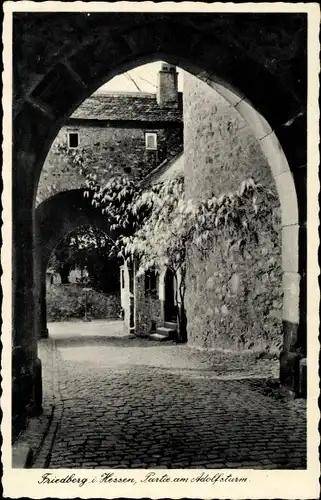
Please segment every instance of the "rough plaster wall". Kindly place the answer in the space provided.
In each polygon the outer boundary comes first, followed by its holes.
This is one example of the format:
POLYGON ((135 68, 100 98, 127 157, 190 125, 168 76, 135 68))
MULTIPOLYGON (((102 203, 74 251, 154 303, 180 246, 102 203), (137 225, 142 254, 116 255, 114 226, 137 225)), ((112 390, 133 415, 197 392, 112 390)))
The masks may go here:
MULTIPOLYGON (((106 165, 111 176, 120 174, 127 175, 125 168, 130 167, 130 175, 141 177, 147 174, 167 157, 173 155, 182 145, 182 131, 178 128, 159 129, 154 130, 158 135, 158 151, 145 151, 145 132, 150 129, 130 128, 94 127, 90 126, 67 127, 61 129, 55 141, 60 141, 67 144, 67 130, 79 132, 79 147, 84 148, 90 153, 93 160, 93 168, 102 182, 106 182, 106 165)), ((85 179, 79 172, 70 168, 64 155, 55 153, 53 146, 48 154, 40 177, 37 194, 37 205, 49 197, 62 191, 73 189, 79 189, 84 187, 85 179)))
MULTIPOLYGON (((229 349, 241 349, 246 348, 279 350, 281 343, 281 310, 282 306, 281 269, 281 248, 279 218, 279 205, 275 209, 276 242, 269 233, 260 234, 259 246, 249 248, 251 256, 243 258, 238 254, 223 255, 218 247, 213 248, 206 259, 202 260, 194 248, 190 248, 188 262, 186 305, 188 324, 188 338, 190 343, 201 347, 229 349)), ((191 75, 184 75, 184 132, 185 182, 187 195, 200 200, 213 194, 217 195, 238 189, 243 179, 251 177, 258 182, 264 183, 276 192, 269 168, 256 140, 235 110, 231 107, 207 85, 191 75)))

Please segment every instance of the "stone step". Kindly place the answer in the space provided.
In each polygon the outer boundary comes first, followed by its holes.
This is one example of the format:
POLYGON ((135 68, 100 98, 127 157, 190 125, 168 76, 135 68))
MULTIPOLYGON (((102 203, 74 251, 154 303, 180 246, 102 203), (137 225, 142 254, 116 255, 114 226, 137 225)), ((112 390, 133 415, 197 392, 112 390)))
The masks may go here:
POLYGON ((156 332, 162 335, 166 335, 170 340, 174 340, 176 337, 177 331, 176 327, 174 328, 169 328, 165 326, 161 326, 156 328, 156 332))
POLYGON ((170 336, 175 330, 175 329, 170 328, 163 326, 161 326, 156 328, 156 333, 158 333, 164 335, 170 336))
POLYGON ((164 324, 165 329, 166 328, 170 328, 168 329, 175 330, 176 332, 177 328, 177 323, 173 322, 166 321, 164 324))
POLYGON ((167 335, 162 334, 155 332, 153 334, 152 332, 149 336, 150 339, 158 341, 166 341, 170 340, 169 336, 167 335))

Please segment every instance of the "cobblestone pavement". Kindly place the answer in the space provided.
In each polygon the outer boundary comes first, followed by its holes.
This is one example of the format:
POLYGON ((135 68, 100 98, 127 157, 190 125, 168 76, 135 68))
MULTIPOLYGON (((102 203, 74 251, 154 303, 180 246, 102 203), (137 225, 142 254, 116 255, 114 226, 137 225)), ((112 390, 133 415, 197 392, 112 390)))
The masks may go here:
POLYGON ((50 457, 49 468, 253 468, 264 469, 305 468, 305 444, 306 438, 305 405, 302 400, 278 400, 261 394, 259 376, 263 377, 262 367, 249 366, 244 357, 228 363, 226 355, 215 353, 207 355, 183 345, 160 343, 145 339, 132 339, 121 334, 121 322, 93 323, 89 326, 81 323, 77 324, 50 325, 49 330, 58 352, 58 375, 61 404, 61 416, 50 457), (226 374, 228 365, 232 367, 226 374))

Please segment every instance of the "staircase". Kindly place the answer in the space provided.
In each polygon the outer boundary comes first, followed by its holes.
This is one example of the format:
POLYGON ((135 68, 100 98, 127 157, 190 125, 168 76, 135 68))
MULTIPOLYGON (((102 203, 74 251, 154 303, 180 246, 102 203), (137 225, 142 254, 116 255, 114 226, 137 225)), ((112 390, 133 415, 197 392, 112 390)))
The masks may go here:
POLYGON ((152 332, 149 336, 150 340, 160 341, 164 341, 175 340, 177 333, 177 324, 174 322, 165 322, 164 325, 165 326, 157 327, 155 332, 152 332))

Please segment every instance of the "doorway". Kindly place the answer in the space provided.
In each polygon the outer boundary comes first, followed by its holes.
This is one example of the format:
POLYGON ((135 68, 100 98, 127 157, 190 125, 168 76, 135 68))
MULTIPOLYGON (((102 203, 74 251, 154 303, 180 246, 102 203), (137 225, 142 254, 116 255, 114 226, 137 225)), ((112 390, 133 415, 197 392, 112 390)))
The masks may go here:
POLYGON ((134 270, 132 266, 128 266, 129 284, 129 316, 130 320, 129 321, 130 331, 134 331, 135 325, 135 311, 134 290, 134 270))
POLYGON ((175 292, 176 286, 174 274, 170 269, 167 269, 164 279, 165 296, 164 309, 164 316, 166 322, 175 322, 176 324, 177 318, 177 306, 175 298, 175 292))

